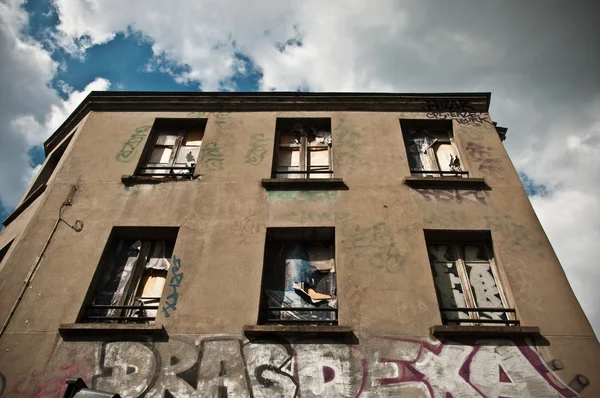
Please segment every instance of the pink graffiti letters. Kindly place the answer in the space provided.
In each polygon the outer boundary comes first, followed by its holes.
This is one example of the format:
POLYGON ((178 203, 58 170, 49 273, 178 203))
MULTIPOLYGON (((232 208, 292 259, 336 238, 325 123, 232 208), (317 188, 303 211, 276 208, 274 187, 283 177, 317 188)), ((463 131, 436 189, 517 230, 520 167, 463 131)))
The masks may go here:
POLYGON ((469 141, 465 148, 470 157, 476 162, 480 163, 478 169, 482 174, 489 175, 499 180, 503 179, 502 175, 503 169, 502 164, 502 160, 495 158, 491 151, 493 148, 489 146, 488 147, 469 141))
POLYGON ((480 190, 449 190, 427 189, 416 189, 414 190, 422 196, 427 201, 431 201, 433 200, 448 203, 470 203, 481 204, 487 207, 486 194, 480 190))

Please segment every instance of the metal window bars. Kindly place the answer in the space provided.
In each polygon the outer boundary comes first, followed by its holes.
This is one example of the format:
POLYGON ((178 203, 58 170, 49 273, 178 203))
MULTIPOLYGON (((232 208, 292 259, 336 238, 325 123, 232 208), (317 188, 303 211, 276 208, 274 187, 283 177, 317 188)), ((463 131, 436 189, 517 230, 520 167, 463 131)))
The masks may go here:
POLYGON ((438 174, 442 176, 442 177, 447 176, 463 176, 468 177, 469 172, 467 171, 452 171, 430 170, 422 170, 410 169, 411 174, 433 174, 431 175, 438 174))
POLYGON ((314 307, 310 308, 304 307, 268 307, 263 310, 263 314, 270 312, 290 312, 294 313, 299 312, 328 312, 333 313, 333 319, 324 319, 320 318, 312 319, 295 319, 273 318, 265 317, 264 323, 269 324, 303 324, 301 325, 312 324, 337 325, 337 319, 338 309, 329 307, 314 307))
POLYGON ((507 318, 507 319, 490 319, 472 318, 472 317, 461 319, 448 319, 444 317, 444 324, 456 323, 461 324, 467 323, 472 324, 499 324, 520 326, 520 321, 515 319, 508 319, 509 318, 508 314, 515 314, 516 310, 512 308, 488 308, 457 307, 453 308, 440 308, 441 313, 452 312, 484 313, 505 313, 507 318))
POLYGON ((295 174, 306 175, 308 179, 309 178, 311 174, 327 174, 331 176, 333 175, 333 171, 328 168, 320 169, 321 168, 317 169, 316 168, 313 170, 306 170, 302 171, 298 170, 299 171, 281 170, 277 169, 275 174, 295 174))
POLYGON ((142 166, 138 167, 138 174, 148 176, 155 176, 159 177, 170 176, 192 176, 196 165, 193 163, 189 166, 142 166), (154 172, 154 170, 160 171, 164 170, 166 172, 154 172))
MULTIPOLYGON (((88 322, 101 322, 134 323, 144 323, 155 320, 156 316, 145 316, 144 312, 147 310, 158 310, 158 304, 154 305, 105 305, 91 304, 86 307, 86 311, 83 317, 83 321, 88 322), (109 310, 121 310, 112 315, 106 315, 109 310), (104 313, 104 315, 96 315, 99 313, 104 313)), ((143 303, 146 301, 154 301, 158 303, 161 298, 159 297, 135 297, 135 301, 143 303)))

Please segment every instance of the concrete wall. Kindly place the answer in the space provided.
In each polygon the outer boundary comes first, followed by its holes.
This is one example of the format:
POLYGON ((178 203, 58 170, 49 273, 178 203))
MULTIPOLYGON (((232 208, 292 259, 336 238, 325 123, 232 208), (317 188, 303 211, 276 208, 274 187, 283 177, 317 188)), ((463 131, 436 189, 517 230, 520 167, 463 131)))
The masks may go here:
MULTIPOLYGON (((80 187, 63 215, 68 222, 83 221, 83 230, 77 233, 61 222, 0 344, 0 368, 4 396, 60 396, 63 379, 76 374, 97 388, 118 391, 124 396, 162 396, 167 389, 172 396, 213 396, 226 390, 229 396, 399 396, 511 396, 573 396, 574 392, 564 386, 580 373, 591 381, 581 396, 599 396, 600 347, 569 285, 487 114, 453 121, 454 133, 464 168, 474 177, 485 177, 491 191, 409 189, 402 180, 410 174, 399 122, 400 118, 453 118, 447 113, 302 112, 217 113, 93 112, 85 120, 17 246, 12 248, 0 274, 0 321, 7 317, 28 273, 55 223, 59 207, 75 182, 80 187), (174 253, 181 261, 182 279, 177 306, 167 319, 161 310, 155 322, 163 324, 171 337, 169 342, 63 342, 57 333, 59 324, 75 322, 113 226, 179 226, 174 253), (281 226, 335 226, 340 325, 351 326, 360 342, 348 345, 336 341, 295 338, 250 342, 241 336, 242 326, 257 323, 266 228, 281 226), (441 321, 423 234, 424 229, 491 230, 496 262, 503 273, 504 286, 523 326, 539 326, 549 345, 535 348, 531 342, 501 338, 489 340, 466 339, 439 341, 429 335, 429 328, 441 321), (331 117, 335 177, 342 177, 349 190, 299 191, 266 191, 259 182, 271 174, 276 117, 331 117), (128 187, 121 184, 121 175, 133 174, 147 138, 148 129, 158 117, 208 117, 202 148, 220 148, 224 161, 205 160, 197 166, 198 179, 128 187), (552 373, 544 362, 560 358, 565 369, 552 373), (253 150, 256 140, 266 139, 265 152, 253 150)), ((164 289, 161 307, 170 292, 164 289)))

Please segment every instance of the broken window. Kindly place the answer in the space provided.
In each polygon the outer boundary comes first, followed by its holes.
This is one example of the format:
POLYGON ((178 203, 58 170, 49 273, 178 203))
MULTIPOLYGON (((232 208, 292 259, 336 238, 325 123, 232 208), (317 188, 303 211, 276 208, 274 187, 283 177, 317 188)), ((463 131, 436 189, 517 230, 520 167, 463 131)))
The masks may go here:
POLYGON ((402 120, 401 127, 407 152, 411 175, 422 177, 428 176, 437 177, 464 177, 468 176, 468 172, 464 171, 459 157, 457 148, 453 138, 452 129, 452 122, 448 120, 440 121, 418 120, 402 120))
POLYGON ((268 228, 267 235, 259 324, 314 324, 337 325, 337 290, 335 265, 334 228, 268 228))
POLYGON ((276 125, 276 142, 277 147, 273 175, 277 178, 329 178, 333 176, 332 163, 332 150, 331 127, 330 119, 320 118, 278 118, 276 125))
POLYGON ((91 296, 82 316, 82 322, 135 323, 149 323, 155 319, 172 257, 175 240, 176 229, 170 228, 157 228, 159 237, 154 239, 146 233, 139 237, 134 237, 114 231, 105 251, 101 266, 96 274, 91 296))
POLYGON ((138 175, 150 175, 154 177, 160 177, 180 175, 192 175, 196 166, 203 138, 206 119, 194 119, 190 121, 186 119, 157 119, 153 127, 148 146, 145 151, 143 159, 138 168, 138 175))
POLYGON ((442 318, 445 324, 474 325, 480 324, 487 325, 509 325, 520 324, 515 315, 515 310, 510 308, 505 295, 499 283, 498 273, 489 244, 480 242, 440 241, 427 241, 427 248, 442 318))

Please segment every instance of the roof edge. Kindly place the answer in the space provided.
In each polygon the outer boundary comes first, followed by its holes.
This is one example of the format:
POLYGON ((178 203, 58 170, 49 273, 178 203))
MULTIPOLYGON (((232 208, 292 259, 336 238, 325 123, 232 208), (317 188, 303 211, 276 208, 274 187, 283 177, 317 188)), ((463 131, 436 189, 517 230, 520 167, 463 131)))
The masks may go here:
POLYGON ((488 112, 491 98, 491 92, 453 93, 364 93, 342 92, 167 92, 142 91, 92 91, 69 116, 63 123, 44 143, 46 156, 58 144, 64 135, 70 131, 91 111, 165 111, 248 112, 271 111, 369 111, 392 112, 408 111, 417 112, 488 112))

